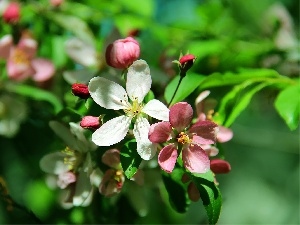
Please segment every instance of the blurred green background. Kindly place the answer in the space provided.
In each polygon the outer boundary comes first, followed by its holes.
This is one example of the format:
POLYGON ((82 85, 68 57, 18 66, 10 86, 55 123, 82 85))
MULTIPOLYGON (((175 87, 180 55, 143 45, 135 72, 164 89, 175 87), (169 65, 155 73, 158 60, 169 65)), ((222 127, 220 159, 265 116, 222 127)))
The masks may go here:
MULTIPOLYGON (((176 68, 167 63, 181 52, 189 51, 198 57, 194 68, 195 72, 206 75, 216 72, 234 71, 243 67, 257 68, 266 67, 276 70, 283 75, 290 77, 299 77, 299 1, 285 0, 280 1, 270 0, 255 1, 231 0, 131 0, 99 1, 88 0, 84 1, 66 1, 65 12, 76 15, 89 23, 95 34, 100 51, 103 44, 103 38, 112 27, 117 27, 123 37, 132 29, 139 29, 142 33, 138 36, 142 52, 141 57, 148 62, 153 73, 154 91, 157 95, 162 95, 166 84, 176 73, 176 68), (295 38, 298 48, 292 49, 276 44, 276 34, 283 26, 281 14, 275 14, 270 20, 264 19, 272 6, 277 5, 283 8, 292 22, 292 34, 295 38)), ((219 224, 299 224, 299 129, 291 132, 272 106, 277 92, 271 89, 266 89, 253 98, 250 105, 238 118, 233 125, 234 138, 223 146, 226 158, 232 166, 232 170, 229 174, 217 176, 223 197, 223 206, 219 224)), ((98 206, 102 196, 95 197, 92 207, 84 208, 61 209, 57 201, 58 192, 47 187, 45 181, 45 174, 39 169, 39 160, 47 153, 63 149, 63 145, 48 127, 48 121, 54 118, 52 109, 47 103, 28 99, 26 103, 28 107, 28 117, 21 125, 18 134, 12 138, 0 137, 0 176, 5 180, 9 193, 15 201, 21 205, 21 209, 15 208, 11 211, 7 210, 7 203, 4 199, 0 203, 0 223, 38 223, 30 213, 30 209, 44 223, 64 224, 73 223, 107 223, 107 220, 94 219, 98 216, 119 216, 116 223, 157 224, 201 224, 206 222, 205 210, 200 202, 192 203, 187 213, 181 214, 174 212, 167 201, 166 193, 162 192, 163 200, 159 198, 158 190, 148 193, 149 213, 144 217, 138 218, 124 197, 115 212, 110 212, 104 205, 98 206)), ((62 56, 61 62, 57 60, 57 54, 65 54, 49 48, 62 48, 50 45, 40 51, 55 60, 60 70, 71 67, 66 56, 62 56)), ((70 33, 55 30, 48 36, 42 34, 43 28, 35 28, 35 32, 46 43, 50 43, 52 38, 60 36, 65 41, 70 33)), ((36 18, 36 24, 51 23, 51 18, 45 19, 31 12, 29 6, 23 14, 31 19, 36 18)), ((69 85, 60 77, 57 82, 63 86, 54 88, 58 97, 64 98, 64 93, 69 91, 69 85)), ((211 89, 215 97, 220 98, 230 87, 211 89)), ((4 36, 9 29, 1 23, 0 35, 4 36)), ((34 3, 30 1, 20 1, 25 5, 34 3)), ((39 4, 47 4, 47 1, 39 1, 39 4)))

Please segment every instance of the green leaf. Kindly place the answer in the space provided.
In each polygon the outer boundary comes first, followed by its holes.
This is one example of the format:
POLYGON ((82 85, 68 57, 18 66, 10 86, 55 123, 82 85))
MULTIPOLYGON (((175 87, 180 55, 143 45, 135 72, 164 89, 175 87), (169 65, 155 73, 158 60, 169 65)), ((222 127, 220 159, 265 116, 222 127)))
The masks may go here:
POLYGON ((253 87, 249 87, 249 86, 253 86, 253 81, 249 80, 239 85, 237 85, 228 93, 224 96, 220 104, 220 106, 218 110, 218 114, 214 117, 214 119, 217 123, 222 124, 227 127, 229 127, 242 112, 249 104, 254 94, 256 93, 265 87, 274 83, 270 82, 266 82, 258 84, 253 87))
POLYGON ((64 45, 66 40, 64 39, 66 38, 56 35, 51 37, 52 53, 52 60, 56 67, 62 67, 66 64, 67 60, 67 56, 65 52, 61 50, 64 49, 64 45))
POLYGON ((220 73, 213 74, 207 77, 199 86, 201 90, 207 89, 213 87, 217 87, 222 86, 239 84, 246 81, 263 81, 264 78, 272 78, 280 77, 280 76, 276 71, 268 69, 244 69, 237 73, 232 73, 218 74, 220 73))
POLYGON ((190 201, 188 197, 186 192, 186 188, 181 179, 184 173, 184 171, 180 168, 176 168, 170 173, 162 172, 162 176, 164 184, 169 196, 169 201, 171 205, 177 212, 181 213, 185 213, 187 210, 190 203, 190 201))
POLYGON ((241 113, 249 104, 254 94, 256 93, 265 87, 271 84, 267 83, 261 83, 245 93, 236 103, 234 107, 231 112, 227 118, 225 124, 223 124, 227 127, 229 127, 241 113))
POLYGON ((222 198, 220 190, 218 188, 212 180, 214 179, 213 173, 210 170, 208 173, 204 174, 191 174, 192 181, 194 182, 199 191, 200 195, 200 197, 206 210, 208 218, 209 224, 215 224, 218 222, 221 210, 222 204, 222 198))
MULTIPOLYGON (((173 103, 181 101, 190 95, 199 85, 203 80, 205 77, 201 75, 194 73, 188 73, 182 80, 182 81, 174 98, 172 102, 173 103)), ((180 79, 180 78, 181 77, 177 76, 169 83, 165 90, 164 96, 167 102, 170 102, 173 95, 180 79)))
POLYGON ((23 84, 18 84, 10 83, 5 86, 5 87, 7 90, 36 100, 42 101, 46 101, 50 103, 53 107, 56 114, 57 113, 63 108, 62 104, 58 98, 56 96, 49 92, 41 89, 23 84))
POLYGON ((122 167, 125 174, 128 179, 132 178, 137 171, 142 160, 138 153, 137 152, 137 145, 135 140, 130 140, 132 141, 129 141, 123 146, 121 150, 120 157, 122 167))
POLYGON ((274 103, 276 109, 281 117, 283 118, 290 130, 294 130, 298 127, 299 123, 299 117, 300 97, 299 99, 300 93, 300 88, 299 81, 296 85, 290 86, 287 88, 281 91, 277 97, 274 103))
POLYGON ((65 29, 71 32, 79 38, 83 40, 85 42, 89 44, 94 45, 95 43, 95 38, 92 32, 87 23, 83 20, 77 17, 72 15, 68 15, 56 12, 55 13, 48 11, 46 15, 49 19, 53 21, 65 29))

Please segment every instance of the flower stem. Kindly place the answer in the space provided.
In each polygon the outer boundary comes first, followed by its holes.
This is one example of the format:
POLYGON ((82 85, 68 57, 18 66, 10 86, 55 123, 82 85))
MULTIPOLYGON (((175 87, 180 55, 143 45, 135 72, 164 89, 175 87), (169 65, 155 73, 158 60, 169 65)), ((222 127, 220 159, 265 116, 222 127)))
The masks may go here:
POLYGON ((183 78, 186 76, 184 75, 183 77, 180 73, 180 78, 176 88, 170 101, 168 105, 168 108, 170 106, 178 90, 183 78))

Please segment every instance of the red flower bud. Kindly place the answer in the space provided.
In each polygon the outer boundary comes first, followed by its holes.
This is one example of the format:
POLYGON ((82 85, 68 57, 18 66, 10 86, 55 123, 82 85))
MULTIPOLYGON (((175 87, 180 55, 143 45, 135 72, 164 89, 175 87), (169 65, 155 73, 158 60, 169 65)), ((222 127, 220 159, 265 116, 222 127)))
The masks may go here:
POLYGON ((99 117, 90 116, 87 116, 83 117, 80 123, 80 126, 83 128, 94 129, 94 130, 99 128, 101 125, 99 118, 99 117))
POLYGON ((131 37, 126 37, 128 38, 117 40, 108 46, 106 50, 106 61, 109 66, 120 69, 124 69, 129 67, 135 60, 137 60, 140 54, 140 48, 139 44, 135 39, 131 37))
POLYGON ((215 159, 211 160, 210 164, 210 168, 213 172, 217 174, 228 173, 230 172, 231 168, 230 164, 226 161, 221 159, 215 159))
POLYGON ((78 83, 76 83, 72 85, 72 92, 74 95, 83 99, 86 99, 90 97, 90 92, 89 94, 88 86, 84 84, 78 83))
POLYGON ((195 56, 191 54, 189 54, 182 56, 179 60, 180 65, 179 66, 180 70, 180 74, 183 76, 185 76, 187 71, 192 67, 196 58, 195 56))
POLYGON ((10 24, 17 23, 19 21, 20 17, 20 5, 18 3, 14 2, 11 2, 6 9, 3 14, 3 19, 6 23, 10 24))

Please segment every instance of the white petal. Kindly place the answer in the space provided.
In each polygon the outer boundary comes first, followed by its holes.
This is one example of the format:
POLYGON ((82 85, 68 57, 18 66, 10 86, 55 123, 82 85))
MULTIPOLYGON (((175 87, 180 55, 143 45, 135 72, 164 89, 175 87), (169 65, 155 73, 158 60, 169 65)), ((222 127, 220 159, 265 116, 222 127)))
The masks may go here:
POLYGON ((133 133, 136 139, 137 145, 137 151, 141 158, 145 160, 149 160, 154 157, 154 156, 156 152, 156 147, 157 145, 152 143, 148 138, 148 135, 150 127, 148 120, 142 117, 138 117, 135 124, 134 125, 133 133))
POLYGON ((95 77, 90 80, 88 87, 90 94, 94 101, 102 107, 106 108, 107 109, 115 109, 113 110, 125 109, 129 107, 125 104, 128 100, 127 94, 124 88, 118 84, 114 82, 104 78, 100 77, 95 77))
POLYGON ((65 71, 64 70, 63 75, 64 79, 70 84, 79 83, 89 84, 87 83, 95 76, 96 72, 96 71, 89 70, 85 69, 80 69, 82 70, 65 71))
POLYGON ((165 121, 169 121, 169 109, 161 102, 158 100, 154 99, 152 100, 151 100, 143 107, 142 112, 143 112, 154 118, 165 121))
POLYGON ((76 206, 84 206, 89 204, 91 202, 87 201, 89 202, 86 201, 91 197, 93 188, 92 187, 91 182, 90 184, 89 174, 83 171, 81 171, 78 176, 76 184, 76 188, 75 193, 73 197, 73 205, 76 206))
POLYGON ((129 129, 129 126, 131 122, 131 118, 126 116, 120 116, 110 120, 105 123, 98 129, 92 134, 92 140, 96 145, 101 146, 110 146, 119 142, 124 139, 129 129))
POLYGON ((93 66, 97 65, 98 61, 97 57, 97 53, 94 47, 88 44, 77 38, 72 38, 67 41, 65 47, 67 53, 73 60, 82 65, 85 66, 90 67, 88 66, 93 66))
POLYGON ((68 171, 69 170, 68 165, 64 163, 64 159, 65 155, 63 153, 59 152, 54 152, 56 153, 51 153, 44 156, 40 161, 40 167, 44 172, 52 174, 57 174, 57 175, 68 171))
POLYGON ((150 90, 152 81, 148 64, 143 60, 136 60, 128 69, 127 80, 126 84, 126 88, 128 95, 131 100, 136 100, 133 98, 137 98, 140 104, 143 100, 145 96, 149 91, 150 90))
POLYGON ((74 150, 79 150, 78 144, 78 140, 75 137, 71 132, 70 129, 61 123, 56 121, 51 121, 50 120, 49 125, 56 134, 58 136, 63 140, 68 147, 74 150))
POLYGON ((88 148, 90 147, 90 143, 89 142, 86 138, 84 134, 84 130, 85 131, 80 125, 73 122, 71 122, 69 123, 70 127, 70 130, 73 135, 77 138, 77 141, 78 149, 75 149, 81 152, 86 152, 92 149, 88 148))

